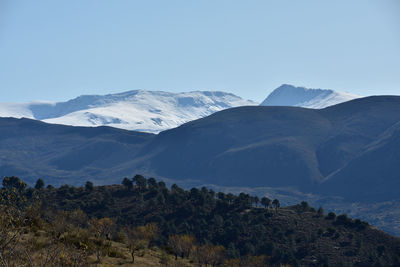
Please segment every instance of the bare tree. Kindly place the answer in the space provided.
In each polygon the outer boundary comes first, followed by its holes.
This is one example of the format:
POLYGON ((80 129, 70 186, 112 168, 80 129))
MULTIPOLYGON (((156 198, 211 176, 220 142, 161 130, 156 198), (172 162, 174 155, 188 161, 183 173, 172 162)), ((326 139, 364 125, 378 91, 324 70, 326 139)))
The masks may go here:
POLYGON ((195 239, 193 236, 187 235, 173 235, 169 237, 168 245, 174 253, 175 257, 175 260, 177 260, 178 255, 182 257, 182 258, 187 257, 188 257, 193 250, 194 248, 195 243, 195 239))
POLYGON ((135 254, 136 252, 144 249, 149 247, 152 241, 153 241, 157 238, 159 229, 156 223, 150 223, 143 226, 141 226, 134 228, 127 228, 125 229, 125 233, 127 237, 127 242, 128 248, 130 251, 132 259, 132 263, 136 262, 135 261, 135 254))

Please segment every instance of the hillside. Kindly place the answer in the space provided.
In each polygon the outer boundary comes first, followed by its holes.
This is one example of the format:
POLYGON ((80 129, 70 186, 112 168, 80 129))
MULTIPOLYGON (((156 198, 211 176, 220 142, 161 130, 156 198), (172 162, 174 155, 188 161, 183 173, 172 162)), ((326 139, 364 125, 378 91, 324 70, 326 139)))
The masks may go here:
MULTIPOLYGON (((26 119, 0 118, 2 161, 0 167, 0 175, 5 176, 14 174, 22 175, 31 182, 39 176, 55 184, 60 184, 64 176, 71 184, 79 183, 74 176, 105 182, 113 182, 112 177, 131 175, 136 172, 182 181, 191 181, 195 184, 211 183, 223 186, 272 186, 276 187, 289 186, 306 191, 314 191, 316 185, 335 174, 351 161, 360 156, 390 128, 400 120, 400 112, 399 97, 382 96, 358 99, 321 110, 316 110, 293 107, 240 107, 219 112, 203 119, 190 122, 177 128, 154 135, 102 127, 98 128, 73 127, 47 124, 26 119), (254 177, 250 179, 242 179, 247 176, 254 177), (212 170, 210 175, 206 170, 212 170)), ((360 175, 368 172, 369 163, 360 170, 360 175)), ((396 136, 398 132, 394 131, 392 135, 396 136)), ((398 166, 393 161, 392 166, 398 166)))
POLYGON ((154 134, 142 133, 107 127, 77 127, 49 124, 34 120, 26 119, 0 118, 0 173, 1 177, 15 175, 24 176, 30 184, 40 176, 47 181, 58 185, 67 183, 74 184, 83 184, 89 177, 97 183, 108 183, 107 179, 119 172, 113 168, 120 164, 131 160, 138 151, 141 146, 153 138, 154 134))
POLYGON ((344 102, 352 100, 360 97, 360 96, 348 93, 340 92, 328 89, 311 89, 303 87, 296 87, 292 85, 287 84, 283 84, 272 92, 260 105, 263 106, 294 106, 319 109, 338 104, 344 102))
POLYGON ((400 96, 376 96, 357 99, 323 109, 308 109, 297 107, 242 107, 225 110, 156 135, 123 130, 106 127, 90 128, 46 124, 42 122, 25 119, 0 118, 0 176, 18 175, 25 178, 31 184, 39 177, 55 185, 69 184, 81 185, 87 180, 91 180, 96 184, 109 184, 118 182, 119 178, 141 173, 186 187, 207 185, 232 190, 256 190, 261 196, 267 193, 279 195, 284 199, 291 198, 287 203, 299 202, 306 197, 310 202, 361 216, 360 210, 368 203, 376 209, 363 218, 393 233, 400 234, 398 226, 399 214, 391 212, 391 207, 397 207, 400 197, 397 191, 398 179, 394 174, 400 172, 399 146, 400 96))
MULTIPOLYGON (((349 179, 346 189, 356 198, 357 187, 362 183, 362 177, 375 172, 376 163, 364 161, 363 166, 357 169, 357 181, 345 175, 345 167, 354 160, 360 159, 367 151, 374 154, 379 152, 382 160, 387 159, 381 155, 391 155, 391 151, 371 150, 371 146, 387 131, 400 121, 400 97, 392 96, 382 96, 358 99, 320 110, 291 107, 240 107, 219 112, 206 118, 188 123, 178 128, 163 132, 154 138, 143 150, 150 158, 146 166, 149 170, 162 177, 174 177, 175 179, 196 181, 222 186, 263 187, 292 187, 304 192, 319 193, 320 188, 327 180, 336 181, 328 177, 337 177, 343 173, 344 179, 349 179)), ((393 173, 398 173, 400 162, 398 157, 392 156, 387 164, 391 166, 390 172, 382 172, 379 178, 386 181, 381 191, 375 193, 382 199, 388 200, 399 195, 392 190, 393 173)), ((331 195, 346 196, 339 185, 330 191, 331 195)), ((400 135, 398 131, 391 131, 393 141, 400 135)), ((393 142, 391 149, 396 150, 398 144, 393 142)), ((380 148, 389 150, 389 145, 380 148)))
POLYGON ((153 156, 147 168, 164 177, 175 177, 175 179, 198 181, 204 183, 213 183, 218 185, 241 186, 290 186, 298 188, 308 189, 322 180, 323 177, 314 166, 317 165, 313 150, 324 136, 328 135, 331 129, 330 122, 313 110, 288 107, 242 107, 217 113, 205 119, 191 122, 173 130, 162 132, 143 149, 153 156))
POLYGON ((376 141, 372 143, 356 158, 347 163, 340 171, 334 173, 324 182, 322 192, 327 193, 332 192, 336 192, 340 190, 342 195, 349 199, 369 201, 374 200, 387 200, 399 197, 399 193, 397 189, 400 185, 399 173, 400 169, 399 165, 400 151, 400 121, 379 136, 376 141))
MULTIPOLYGON (((158 262, 173 262, 185 260, 190 267, 189 263, 221 266, 224 262, 228 266, 278 266, 289 264, 293 266, 336 266, 340 265, 361 266, 395 266, 400 263, 400 240, 370 226, 366 223, 356 219, 350 219, 345 215, 325 214, 322 208, 315 210, 305 202, 289 207, 280 207, 279 200, 261 199, 242 193, 238 195, 217 193, 207 188, 184 190, 175 185, 168 189, 163 182, 137 175, 132 179, 123 179, 123 185, 93 187, 92 183, 86 183, 85 187, 71 187, 67 185, 58 188, 46 187, 39 180, 34 187, 26 189, 24 183, 14 176, 3 180, 4 188, 0 190, 1 210, 19 207, 26 207, 21 216, 27 224, 15 226, 15 230, 24 229, 24 233, 33 233, 28 237, 32 240, 27 243, 24 238, 20 239, 26 246, 26 250, 34 260, 40 261, 40 252, 45 252, 48 247, 66 248, 70 256, 64 259, 55 254, 54 262, 79 259, 80 263, 119 262, 129 263, 129 252, 133 253, 132 261, 145 254, 158 258, 158 262), (20 203, 16 207, 10 199, 10 195, 20 203)), ((8 254, 7 245, 2 252, 12 261, 16 254, 8 254)), ((27 259, 26 255, 15 260, 27 259)), ((15 213, 14 219, 18 219, 19 213, 15 213)), ((155 260, 150 257, 150 262, 155 260)))
POLYGON ((156 91, 134 90, 116 94, 102 95, 83 95, 65 102, 50 103, 42 102, 36 102, 20 104, 18 103, 0 103, 0 117, 28 118, 40 120, 50 123, 78 126, 108 126, 130 130, 155 133, 168 129, 176 127, 186 122, 204 117, 218 111, 233 107, 249 105, 256 105, 256 103, 241 98, 235 95, 229 93, 214 91, 200 91, 179 93, 175 93, 156 91))

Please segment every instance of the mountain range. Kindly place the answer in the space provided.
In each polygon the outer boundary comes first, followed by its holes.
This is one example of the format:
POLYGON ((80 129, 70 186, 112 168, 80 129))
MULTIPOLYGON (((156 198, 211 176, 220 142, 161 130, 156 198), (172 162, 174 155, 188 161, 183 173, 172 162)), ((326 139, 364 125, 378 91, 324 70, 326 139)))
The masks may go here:
MULTIPOLYGON (((227 109, 204 118, 192 121, 170 130, 164 131, 156 135, 107 127, 75 127, 52 124, 26 119, 0 118, 1 176, 20 175, 29 181, 42 177, 53 183, 83 183, 85 179, 92 179, 100 183, 116 182, 124 175, 131 175, 138 171, 148 175, 196 183, 213 183, 217 185, 292 187, 305 192, 314 192, 315 188, 328 192, 347 183, 354 185, 360 180, 385 188, 374 193, 385 199, 397 194, 392 184, 384 184, 389 181, 396 182, 397 154, 400 119, 400 96, 377 96, 357 99, 323 109, 309 109, 297 107, 280 107, 250 106, 227 109), (382 181, 372 179, 378 173, 382 181), (324 189, 323 184, 330 184, 324 189)), ((345 187, 339 193, 351 197, 357 188, 345 187)))
POLYGON ((102 95, 84 95, 65 102, 50 103, 44 102, 18 103, 0 103, 0 117, 30 118, 39 120, 50 123, 77 126, 109 126, 124 129, 155 133, 168 129, 176 127, 186 122, 207 116, 217 111, 233 107, 251 105, 256 105, 256 103, 251 101, 245 100, 233 94, 229 93, 214 91, 203 91, 175 93, 156 91, 135 90, 116 94, 102 95))
POLYGON ((16 175, 32 183, 39 177, 52 184, 82 184, 88 180, 101 184, 119 183, 124 176, 131 177, 137 173, 188 186, 214 185, 220 187, 253 188, 266 188, 294 193, 299 192, 305 196, 340 198, 348 203, 387 203, 399 199, 400 147, 400 96, 375 96, 357 99, 322 109, 311 109, 298 107, 260 106, 249 106, 227 109, 157 134, 143 133, 108 127, 79 127, 51 124, 29 119, 0 118, 0 176, 16 175))
POLYGON ((119 183, 123 177, 131 177, 137 173, 157 178, 186 187, 203 185, 227 192, 248 192, 262 196, 278 197, 287 205, 306 200, 313 204, 364 219, 392 233, 400 235, 400 196, 398 192, 400 167, 400 96, 379 96, 359 98, 324 108, 310 108, 307 104, 319 102, 320 107, 332 103, 333 96, 344 95, 333 91, 281 85, 260 106, 231 94, 220 92, 196 92, 177 94, 161 92, 134 91, 106 96, 82 96, 66 102, 54 103, 0 104, 0 115, 9 117, 0 119, 0 176, 19 176, 32 184, 39 176, 52 185, 71 184, 80 185, 89 180, 99 184, 119 183), (119 127, 138 127, 138 115, 143 122, 143 130, 150 133, 100 126, 104 124, 119 127), (75 127, 59 124, 87 124, 100 127, 75 127), (276 97, 285 94, 293 99, 276 97), (76 118, 69 123, 65 118, 76 118), (159 119, 163 122, 159 124, 153 119, 159 119), (179 112, 184 114, 177 119, 179 112), (11 117, 29 117, 17 119, 11 117), (123 115, 133 119, 128 120, 123 115))
MULTIPOLYGON (((65 102, 0 103, 0 117, 28 118, 35 119, 50 123, 77 126, 109 126, 123 129, 154 133, 177 127, 187 122, 204 117, 225 109, 241 106, 253 106, 258 104, 252 101, 243 99, 230 93, 214 91, 202 91, 175 93, 156 91, 135 90, 116 94, 102 95, 84 95, 65 102)), ((323 89, 310 89, 284 84, 273 91, 260 105, 265 106, 297 106, 311 108, 321 108, 353 99, 360 96, 323 89)))

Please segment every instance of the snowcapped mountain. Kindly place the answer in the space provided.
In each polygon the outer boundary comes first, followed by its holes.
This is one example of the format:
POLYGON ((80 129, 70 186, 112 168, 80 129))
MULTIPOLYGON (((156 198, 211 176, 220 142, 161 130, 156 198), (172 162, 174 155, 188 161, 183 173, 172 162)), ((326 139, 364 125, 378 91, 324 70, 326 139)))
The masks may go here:
POLYGON ((40 120, 49 123, 62 124, 76 126, 100 126, 104 125, 124 129, 155 133, 178 126, 189 121, 201 118, 221 110, 233 107, 251 105, 257 105, 257 103, 243 99, 233 94, 229 93, 214 91, 199 91, 179 93, 175 93, 156 91, 135 90, 116 94, 102 95, 84 95, 65 102, 50 103, 42 102, 34 102, 21 104, 17 103, 0 103, 0 117, 12 117, 19 118, 23 117, 40 120))
POLYGON ((332 90, 326 89, 310 89, 302 87, 297 87, 287 84, 283 84, 272 92, 260 105, 263 106, 294 106, 319 109, 351 100, 357 98, 362 97, 357 95, 341 92, 337 92, 332 90))

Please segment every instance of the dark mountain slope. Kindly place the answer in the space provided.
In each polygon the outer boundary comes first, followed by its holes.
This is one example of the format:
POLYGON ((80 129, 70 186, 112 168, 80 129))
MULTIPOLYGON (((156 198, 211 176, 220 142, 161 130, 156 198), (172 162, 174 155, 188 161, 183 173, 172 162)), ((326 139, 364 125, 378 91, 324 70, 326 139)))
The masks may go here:
POLYGON ((370 97, 361 98, 346 102, 320 110, 319 109, 320 114, 330 120, 335 130, 345 134, 355 133, 370 138, 377 138, 381 133, 394 124, 398 122, 399 118, 400 102, 400 96, 372 96, 370 97))
POLYGON ((27 181, 32 182, 41 177, 56 184, 68 183, 77 184, 83 183, 88 179, 105 182, 112 174, 108 169, 131 159, 141 146, 152 139, 154 135, 117 129, 108 127, 77 127, 49 124, 28 119, 0 118, 0 176, 19 175, 25 177, 27 181))
POLYGON ((315 148, 331 130, 330 122, 318 114, 315 110, 289 107, 241 107, 219 112, 206 118, 188 123, 178 128, 160 133, 145 149, 148 153, 155 154, 152 158, 149 169, 160 175, 177 179, 193 179, 209 183, 236 185, 257 186, 261 185, 307 187, 321 180, 322 176, 317 169, 317 160, 313 152, 315 148))
MULTIPOLYGON (((147 169, 160 176, 194 180, 199 182, 233 186, 266 186, 279 187, 286 186, 295 187, 304 191, 318 190, 315 185, 342 168, 365 152, 369 145, 377 140, 381 134, 400 120, 400 97, 390 96, 379 96, 354 100, 321 110, 287 107, 240 107, 219 112, 209 117, 191 122, 175 129, 160 133, 142 152, 149 154, 147 169)), ((358 170, 360 173, 369 172, 367 162, 365 167, 358 170)))
POLYGON ((374 96, 354 100, 329 107, 319 111, 321 115, 327 118, 332 124, 332 129, 334 129, 327 138, 329 138, 319 146, 316 151, 319 162, 319 169, 324 176, 328 176, 344 166, 351 160, 356 157, 364 151, 366 146, 373 142, 387 129, 397 122, 400 116, 400 97, 396 96, 374 96))
POLYGON ((95 128, 73 127, 47 124, 25 119, 0 118, 0 176, 18 175, 30 181, 41 177, 54 184, 66 183, 80 184, 87 180, 92 180, 99 183, 111 183, 119 181, 123 176, 131 176, 137 173, 172 179, 181 183, 189 180, 192 185, 213 184, 223 186, 268 187, 291 187, 306 192, 319 192, 321 183, 328 177, 332 177, 325 183, 332 183, 332 190, 322 189, 330 194, 347 196, 344 190, 340 190, 341 181, 334 188, 333 181, 356 179, 345 189, 351 192, 356 185, 363 182, 362 177, 370 177, 371 181, 378 173, 383 181, 381 192, 385 192, 387 186, 393 186, 393 166, 400 166, 400 161, 395 153, 399 147, 395 131, 390 135, 389 129, 400 120, 400 97, 392 96, 381 96, 358 99, 320 110, 291 107, 245 107, 235 108, 216 113, 208 117, 185 124, 180 127, 154 135, 103 127, 95 128), (371 149, 376 142, 376 148, 371 149))
POLYGON ((360 156, 352 160, 344 167, 329 177, 327 181, 323 183, 321 192, 331 194, 340 194, 348 199, 353 200, 371 201, 388 200, 400 197, 398 189, 400 188, 400 122, 388 129, 377 141, 370 144, 360 156))

